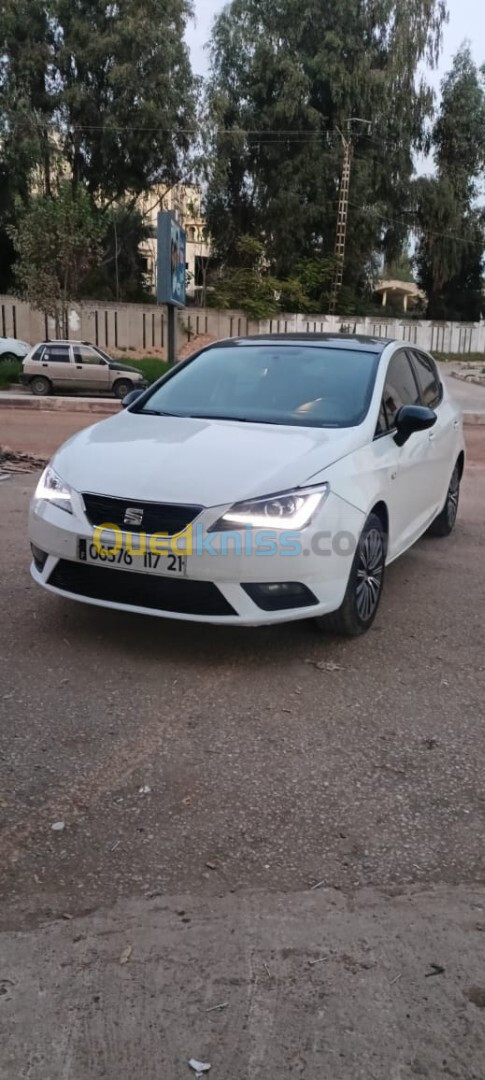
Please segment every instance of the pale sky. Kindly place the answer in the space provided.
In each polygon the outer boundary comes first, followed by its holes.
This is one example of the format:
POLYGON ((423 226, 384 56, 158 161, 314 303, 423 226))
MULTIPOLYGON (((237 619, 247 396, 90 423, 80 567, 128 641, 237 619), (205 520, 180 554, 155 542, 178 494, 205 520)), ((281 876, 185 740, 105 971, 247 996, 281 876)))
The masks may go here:
MULTIPOLYGON (((450 68, 452 58, 465 38, 470 40, 475 61, 481 64, 485 62, 485 5, 482 0, 447 0, 451 19, 445 29, 444 44, 439 71, 431 73, 430 82, 437 87, 443 74, 450 68)), ((195 24, 191 24, 187 35, 192 54, 193 67, 197 74, 205 74, 207 70, 208 60, 204 45, 208 39, 213 18, 225 5, 225 0, 194 0, 196 16, 195 24)))

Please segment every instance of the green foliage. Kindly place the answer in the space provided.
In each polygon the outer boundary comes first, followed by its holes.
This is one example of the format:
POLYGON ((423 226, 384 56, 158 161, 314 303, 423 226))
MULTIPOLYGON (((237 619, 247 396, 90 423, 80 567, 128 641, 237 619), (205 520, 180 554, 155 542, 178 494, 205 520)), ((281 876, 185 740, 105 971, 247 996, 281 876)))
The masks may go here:
POLYGON ((256 320, 268 318, 280 311, 277 296, 279 282, 267 275, 263 275, 254 269, 236 267, 225 271, 223 276, 208 294, 208 300, 210 306, 226 310, 241 310, 252 319, 256 320))
MULTIPOLYGON (((295 277, 299 281, 301 290, 305 298, 305 307, 301 310, 311 312, 321 312, 327 310, 335 268, 335 260, 333 255, 324 257, 315 256, 298 262, 295 268, 295 277)), ((288 310, 298 310, 292 308, 288 310)))
POLYGON ((53 9, 57 30, 55 64, 61 87, 59 110, 65 125, 63 150, 72 171, 74 183, 85 182, 90 191, 111 200, 129 192, 137 195, 156 183, 170 183, 178 178, 182 156, 188 155, 191 139, 188 131, 195 123, 195 87, 184 37, 186 24, 191 8, 187 0, 123 0, 110 4, 100 0, 57 0, 53 9))
POLYGON ((3 361, 0 357, 0 390, 7 389, 10 385, 19 381, 19 378, 22 371, 22 363, 19 361, 3 361))
POLYGON ((408 251, 403 251, 393 260, 389 263, 385 265, 382 276, 386 280, 397 280, 412 283, 415 279, 413 269, 413 263, 408 251))
POLYGON ((420 178, 414 186, 419 239, 415 259, 418 283, 428 296, 427 316, 431 318, 478 321, 485 312, 483 281, 485 238, 485 211, 475 203, 480 179, 485 176, 485 87, 483 73, 478 70, 467 47, 463 47, 455 58, 452 70, 443 81, 443 95, 439 115, 432 134, 437 176, 420 178))
POLYGON ((15 273, 19 295, 34 307, 55 318, 60 327, 64 329, 69 302, 81 298, 83 277, 99 258, 101 235, 100 221, 87 191, 80 186, 74 195, 70 183, 65 182, 60 185, 58 193, 50 196, 39 195, 33 198, 29 206, 21 210, 18 225, 10 230, 17 257, 15 273))
POLYGON ((478 193, 477 179, 485 171, 485 69, 479 70, 473 61, 469 47, 465 44, 456 54, 451 71, 446 75, 442 83, 442 98, 439 114, 433 133, 436 166, 439 174, 449 180, 457 197, 467 201, 473 200, 478 193))
POLYGON ((347 131, 347 118, 357 116, 373 120, 373 132, 356 124, 345 281, 357 294, 364 294, 377 265, 376 252, 391 258, 400 251, 408 229, 395 223, 407 199, 413 167, 412 150, 424 148, 426 122, 433 96, 416 74, 423 57, 435 62, 445 10, 441 0, 388 0, 377 4, 371 0, 265 0, 233 0, 216 20, 212 40, 212 68, 208 96, 208 220, 218 256, 229 265, 235 265, 236 238, 245 232, 263 242, 272 275, 281 280, 295 277, 295 266, 302 260, 333 255, 337 196, 342 160, 340 130, 347 131))
POLYGON ((151 384, 156 381, 169 371, 169 367, 168 362, 152 357, 147 357, 134 360, 131 356, 127 355, 122 357, 123 361, 138 369, 143 373, 149 384, 151 384))
MULTIPOLYGON (((198 84, 191 71, 185 31, 191 11, 190 0, 63 0, 2 0, 0 7, 0 285, 5 289, 11 286, 12 249, 8 230, 15 226, 18 215, 34 194, 55 195, 59 179, 70 180, 74 195, 78 187, 87 190, 97 206, 108 208, 118 201, 133 209, 137 196, 156 184, 173 185, 190 166, 193 158, 193 138, 198 84)), ((117 287, 108 228, 107 246, 99 286, 116 295, 117 287)), ((120 280, 125 273, 127 294, 140 296, 140 268, 129 255, 130 267, 119 266, 120 280)))
POLYGON ((128 192, 139 194, 158 182, 172 182, 178 178, 182 158, 187 156, 191 142, 189 130, 194 124, 196 83, 192 75, 184 33, 191 10, 189 0, 122 0, 109 4, 101 0, 4 0, 0 13, 0 109, 8 142, 15 140, 24 166, 38 166, 45 192, 49 195, 53 162, 58 157, 68 166, 74 187, 83 182, 91 193, 110 201, 128 192))
POLYGON ((87 273, 82 282, 80 291, 82 297, 92 297, 103 301, 146 302, 153 300, 153 296, 146 285, 143 259, 140 248, 141 244, 148 239, 149 231, 145 225, 141 213, 136 209, 123 205, 111 207, 105 214, 99 214, 100 225, 104 232, 99 262, 87 273))

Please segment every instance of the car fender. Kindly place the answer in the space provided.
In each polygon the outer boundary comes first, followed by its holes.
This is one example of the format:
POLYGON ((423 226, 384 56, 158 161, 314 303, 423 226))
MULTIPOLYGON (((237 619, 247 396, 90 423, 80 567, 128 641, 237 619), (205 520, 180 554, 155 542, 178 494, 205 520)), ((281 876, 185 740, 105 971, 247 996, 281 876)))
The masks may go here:
POLYGON ((388 511, 386 500, 386 491, 389 481, 389 470, 388 465, 379 469, 372 443, 342 458, 316 476, 312 477, 312 484, 328 482, 332 492, 362 514, 364 522, 376 504, 384 502, 388 511))

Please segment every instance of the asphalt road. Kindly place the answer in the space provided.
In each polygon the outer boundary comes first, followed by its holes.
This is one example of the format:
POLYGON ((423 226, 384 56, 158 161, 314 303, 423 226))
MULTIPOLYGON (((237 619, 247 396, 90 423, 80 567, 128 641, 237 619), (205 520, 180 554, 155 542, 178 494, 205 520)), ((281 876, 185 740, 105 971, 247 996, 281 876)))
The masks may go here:
POLYGON ((16 477, 0 484, 0 778, 0 922, 5 962, 0 973, 0 1026, 5 1023, 0 1080, 125 1080, 189 1076, 184 1056, 211 1054, 214 1080, 327 1076, 335 1080, 412 1080, 413 1076, 482 1078, 485 1035, 483 956, 485 931, 485 583, 483 549, 485 517, 485 428, 469 431, 469 456, 459 524, 449 541, 425 539, 388 571, 383 603, 374 629, 362 640, 347 642, 319 636, 308 623, 264 630, 208 628, 118 614, 66 602, 41 592, 29 579, 26 511, 35 476, 16 477), (423 981, 444 958, 447 973, 423 981), (229 1001, 229 1007, 207 1015, 204 1009, 229 1001), (135 950, 120 967, 125 947, 135 950))

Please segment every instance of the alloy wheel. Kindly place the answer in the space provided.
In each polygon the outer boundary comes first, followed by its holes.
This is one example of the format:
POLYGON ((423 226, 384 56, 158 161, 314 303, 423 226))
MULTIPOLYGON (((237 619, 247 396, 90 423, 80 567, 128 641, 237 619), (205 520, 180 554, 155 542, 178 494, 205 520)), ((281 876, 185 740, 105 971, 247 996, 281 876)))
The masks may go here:
POLYGON ((454 525, 457 517, 459 500, 460 479, 459 475, 458 468, 455 468, 451 481, 448 493, 446 511, 448 523, 451 529, 454 525))
POLYGON ((374 614, 378 605, 382 586, 385 556, 383 538, 377 529, 372 529, 367 534, 361 547, 357 572, 356 601, 357 612, 362 622, 368 622, 374 614))

